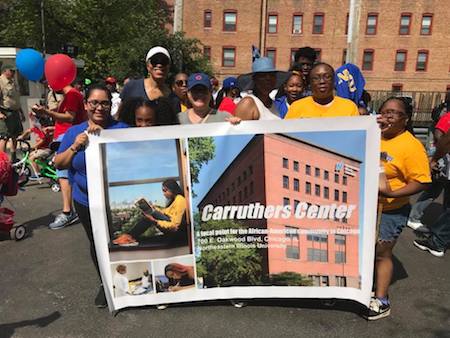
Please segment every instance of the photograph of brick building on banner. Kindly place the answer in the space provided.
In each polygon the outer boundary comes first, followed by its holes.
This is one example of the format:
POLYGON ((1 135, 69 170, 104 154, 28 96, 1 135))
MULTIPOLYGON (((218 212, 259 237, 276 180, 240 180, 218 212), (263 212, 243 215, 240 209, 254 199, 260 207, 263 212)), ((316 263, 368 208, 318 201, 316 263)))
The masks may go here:
MULTIPOLYGON (((195 225, 196 229, 205 230, 230 227, 246 228, 233 238, 217 236, 209 240, 209 244, 213 241, 216 245, 199 245, 197 256, 198 265, 205 267, 205 285, 209 287, 219 285, 278 285, 333 286, 360 288, 359 245, 360 241, 359 232, 361 199, 360 194, 362 160, 316 142, 304 141, 303 134, 275 134, 215 137, 213 142, 227 144, 228 148, 242 148, 226 168, 222 166, 222 173, 210 184, 200 200, 192 206, 198 208, 200 223, 195 225), (232 263, 229 255, 233 254, 230 243, 236 243, 234 250, 253 250, 251 267, 260 262, 260 269, 254 269, 254 276, 235 276, 225 281, 214 275, 210 262, 220 255, 228 256, 229 264, 248 264, 238 259, 232 263), (219 210, 226 212, 226 206, 239 206, 239 210, 220 216, 219 210), (265 211, 257 211, 265 207, 265 211)), ((211 161, 223 161, 219 154, 211 161)), ((215 176, 212 171, 219 169, 210 169, 209 177, 215 176)))

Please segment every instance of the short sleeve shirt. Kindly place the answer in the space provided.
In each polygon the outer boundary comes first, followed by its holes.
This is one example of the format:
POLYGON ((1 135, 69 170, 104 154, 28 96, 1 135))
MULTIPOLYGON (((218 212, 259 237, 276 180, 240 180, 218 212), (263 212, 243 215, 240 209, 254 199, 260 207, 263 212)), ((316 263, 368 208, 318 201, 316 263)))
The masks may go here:
POLYGON ((327 105, 323 105, 319 104, 314 101, 312 96, 308 96, 308 97, 298 100, 292 103, 289 108, 288 112, 285 117, 285 119, 300 118, 309 118, 328 117, 351 116, 358 116, 359 114, 358 109, 355 103, 350 100, 343 98, 335 96, 332 102, 327 105))
MULTIPOLYGON (((382 162, 388 182, 392 191, 397 190, 405 186, 410 182, 414 180, 420 183, 431 183, 431 178, 429 164, 425 149, 418 139, 417 139, 410 133, 406 131, 401 134, 391 139, 381 139, 382 162)), ((409 197, 402 197, 398 198, 381 198, 381 202, 383 206, 383 211, 395 210, 409 203, 409 197)))
POLYGON ((3 73, 0 77, 0 105, 7 109, 18 110, 20 109, 20 92, 18 87, 16 83, 13 79, 9 80, 3 73))
POLYGON ((56 121, 55 124, 54 139, 56 140, 59 136, 64 134, 69 128, 82 122, 86 120, 87 116, 84 107, 83 96, 79 91, 72 87, 65 95, 61 103, 58 108, 58 113, 71 112, 76 114, 72 123, 68 122, 64 122, 56 121))
POLYGON ((446 114, 441 117, 435 127, 435 129, 438 129, 444 133, 447 133, 450 128, 450 112, 447 112, 446 114))

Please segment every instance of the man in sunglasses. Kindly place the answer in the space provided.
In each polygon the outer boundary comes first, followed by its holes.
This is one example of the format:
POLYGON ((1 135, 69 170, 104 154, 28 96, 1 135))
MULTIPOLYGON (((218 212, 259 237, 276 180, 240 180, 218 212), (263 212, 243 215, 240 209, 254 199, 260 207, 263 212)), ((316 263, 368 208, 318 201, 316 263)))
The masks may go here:
MULTIPOLYGON (((156 101, 162 97, 168 97, 171 91, 169 87, 165 82, 170 68, 171 58, 169 52, 163 47, 157 46, 150 49, 146 56, 146 66, 148 73, 148 77, 144 79, 129 80, 124 87, 120 95, 122 102, 131 98, 142 98, 149 101, 156 101)), ((173 124, 177 122, 176 111, 166 116, 161 116, 162 119, 161 124, 173 124)))
POLYGON ((177 113, 181 112, 185 112, 189 107, 190 109, 190 104, 187 97, 187 91, 188 91, 187 87, 188 75, 185 73, 179 73, 175 75, 172 85, 172 93, 168 96, 173 108, 177 113))

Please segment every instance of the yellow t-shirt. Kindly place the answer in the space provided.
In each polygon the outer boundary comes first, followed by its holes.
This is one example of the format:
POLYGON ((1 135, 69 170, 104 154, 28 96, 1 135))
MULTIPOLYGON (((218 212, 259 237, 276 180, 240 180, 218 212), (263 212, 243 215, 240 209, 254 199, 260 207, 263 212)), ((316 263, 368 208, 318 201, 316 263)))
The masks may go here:
POLYGON ((298 100, 292 103, 284 119, 303 118, 328 117, 349 116, 358 116, 359 114, 357 106, 350 100, 335 96, 333 100, 330 104, 326 105, 321 105, 317 103, 313 100, 312 96, 308 96, 308 97, 298 100))
MULTIPOLYGON (((391 139, 382 139, 381 144, 382 162, 388 182, 392 191, 400 189, 413 180, 422 183, 431 183, 431 178, 429 164, 425 149, 418 139, 407 131, 391 139)), ((381 197, 380 200, 383 206, 383 211, 385 211, 397 209, 409 203, 409 197, 391 198, 385 198, 381 197)))
POLYGON ((181 195, 177 195, 172 203, 168 207, 164 208, 158 208, 160 211, 170 217, 171 221, 166 221, 158 220, 157 222, 159 226, 168 230, 172 230, 176 231, 181 223, 184 214, 186 209, 186 199, 181 195))
POLYGON ((188 108, 187 106, 180 102, 180 104, 181 112, 185 112, 188 108))

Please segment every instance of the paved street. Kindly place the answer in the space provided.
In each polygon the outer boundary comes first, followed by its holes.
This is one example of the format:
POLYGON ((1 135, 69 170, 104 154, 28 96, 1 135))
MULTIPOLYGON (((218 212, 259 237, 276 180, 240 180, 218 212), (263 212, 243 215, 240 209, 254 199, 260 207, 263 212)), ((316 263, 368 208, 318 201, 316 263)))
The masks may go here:
MULTIPOLYGON (((412 242, 414 236, 410 228, 404 231, 395 251, 395 262, 396 276, 390 292, 393 308, 391 317, 370 323, 358 316, 361 306, 353 302, 338 301, 334 307, 325 307, 320 301, 292 300, 274 300, 254 301, 247 308, 237 309, 226 302, 210 302, 172 306, 162 312, 152 307, 127 309, 120 311, 115 318, 105 309, 98 309, 92 304, 97 288, 94 268, 89 260, 88 243, 80 223, 61 230, 51 231, 46 226, 60 206, 60 196, 44 185, 32 185, 19 195, 4 202, 3 206, 9 207, 13 206, 17 213, 16 221, 27 225, 29 233, 27 238, 19 242, 8 240, 4 235, 0 240, 0 337, 227 337, 231 336, 244 337, 411 337, 450 337, 450 252, 442 259, 436 258, 413 247, 412 242)), ((439 208, 431 208, 428 219, 434 219, 439 208)))

